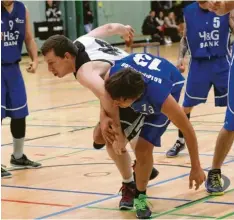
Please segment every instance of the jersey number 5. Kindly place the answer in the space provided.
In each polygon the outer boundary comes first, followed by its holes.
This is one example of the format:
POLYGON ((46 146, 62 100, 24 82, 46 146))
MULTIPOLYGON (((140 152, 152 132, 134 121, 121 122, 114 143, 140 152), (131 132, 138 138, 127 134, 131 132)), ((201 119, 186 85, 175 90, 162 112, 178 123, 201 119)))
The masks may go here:
POLYGON ((162 71, 158 68, 161 61, 162 60, 160 60, 156 58, 155 57, 152 61, 152 57, 146 54, 136 54, 133 59, 137 65, 139 65, 143 67, 149 66, 147 67, 151 70, 153 70, 162 71))
POLYGON ((213 27, 215 28, 219 28, 220 26, 220 18, 218 17, 214 17, 213 22, 213 27))

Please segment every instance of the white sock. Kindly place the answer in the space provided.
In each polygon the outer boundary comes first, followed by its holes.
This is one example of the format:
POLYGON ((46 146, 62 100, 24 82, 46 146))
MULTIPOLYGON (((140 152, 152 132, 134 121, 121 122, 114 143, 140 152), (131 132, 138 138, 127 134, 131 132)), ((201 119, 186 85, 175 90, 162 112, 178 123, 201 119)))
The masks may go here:
POLYGON ((125 183, 129 183, 134 181, 133 175, 128 179, 123 179, 122 182, 125 183))
POLYGON ((180 143, 184 144, 185 142, 184 138, 179 138, 178 141, 179 139, 180 143))
POLYGON ((20 138, 20 139, 13 138, 13 150, 14 148, 13 154, 16 160, 17 159, 18 159, 22 157, 23 155, 23 154, 24 138, 20 138))

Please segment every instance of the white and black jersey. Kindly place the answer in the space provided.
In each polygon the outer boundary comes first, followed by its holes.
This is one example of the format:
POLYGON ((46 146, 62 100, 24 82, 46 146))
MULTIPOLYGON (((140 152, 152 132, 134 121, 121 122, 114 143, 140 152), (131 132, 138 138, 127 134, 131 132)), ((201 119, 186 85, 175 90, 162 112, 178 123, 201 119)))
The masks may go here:
POLYGON ((82 36, 74 41, 74 43, 77 47, 78 49, 78 53, 76 59, 76 72, 83 64, 88 62, 91 61, 101 61, 110 63, 112 66, 114 63, 114 61, 119 60, 129 55, 129 54, 125 52, 125 51, 113 46, 107 42, 103 40, 99 39, 89 36, 82 36))

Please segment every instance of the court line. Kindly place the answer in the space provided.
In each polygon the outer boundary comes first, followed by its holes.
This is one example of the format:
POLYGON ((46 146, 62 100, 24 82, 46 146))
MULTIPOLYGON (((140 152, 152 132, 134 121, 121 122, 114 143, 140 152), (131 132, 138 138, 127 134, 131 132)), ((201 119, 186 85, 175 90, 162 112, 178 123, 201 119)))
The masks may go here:
POLYGON ((216 218, 219 219, 224 219, 234 215, 234 212, 230 212, 232 213, 229 213, 220 217, 216 218))
MULTIPOLYGON (((28 127, 45 127, 58 128, 56 127, 63 128, 84 128, 89 126, 80 126, 76 125, 72 126, 71 124, 71 126, 63 125, 50 125, 42 124, 44 125, 36 124, 27 124, 28 127)), ((5 124, 7 123, 1 125, 5 126, 10 126, 10 124, 5 124)))
MULTIPOLYGON (((189 217, 204 218, 215 219, 215 217, 209 216, 200 215, 196 215, 182 214, 173 213, 168 215, 175 216, 189 217)), ((120 211, 119 209, 115 208, 110 208, 98 207, 94 206, 90 206, 86 208, 91 209, 103 210, 112 211, 120 211)), ((136 211, 134 210, 123 210, 123 212, 130 212, 134 213, 136 211)), ((160 214, 155 212, 154 212, 151 214, 160 214)))
MULTIPOLYGON (((44 138, 48 137, 55 136, 62 134, 71 132, 80 131, 87 129, 93 128, 95 126, 86 126, 88 127, 76 128, 75 128, 71 130, 67 131, 63 133, 60 132, 47 135, 36 137, 29 139, 31 138, 26 138, 24 142, 26 142, 30 141, 44 138)), ((13 144, 13 142, 9 143, 1 145, 3 148, 3 146, 7 146, 13 144)))
POLYGON ((57 192, 71 193, 82 194, 94 195, 107 196, 112 196, 116 194, 107 193, 103 193, 91 192, 84 191, 70 190, 54 189, 48 188, 44 188, 30 187, 22 186, 10 185, 6 185, 2 184, 2 187, 16 188, 30 190, 48 191, 57 192))
MULTIPOLYGON (((43 148, 59 148, 63 149, 61 148, 68 149, 78 149, 87 150, 102 151, 106 151, 106 149, 105 148, 97 150, 93 148, 78 147, 74 147, 60 146, 49 146, 33 145, 25 144, 24 146, 28 147, 43 148)), ((215 154, 210 154, 200 153, 199 156, 206 156, 213 157, 214 155, 215 154)), ((153 154, 166 154, 166 152, 153 152, 153 154)), ((227 159, 228 157, 233 158, 234 158, 234 155, 227 155, 227 159)), ((190 155, 187 153, 182 153, 184 152, 180 153, 180 155, 190 155)), ((127 151, 130 152, 134 152, 131 150, 127 151)), ((7 145, 2 145, 4 146, 8 146, 9 144, 7 145)))
POLYGON ((25 201, 19 200, 5 199, 1 199, 1 201, 6 202, 22 203, 30 204, 41 205, 51 206, 66 207, 73 207, 70 205, 57 204, 49 203, 43 203, 39 202, 25 201))
MULTIPOLYGON (((59 189, 43 188, 31 187, 11 185, 4 185, 3 183, 2 187, 11 188, 15 188, 29 190, 30 190, 49 191, 54 192, 72 193, 79 194, 97 195, 98 196, 108 196, 117 195, 115 194, 108 193, 92 192, 85 191, 69 190, 63 190, 59 189)), ((189 202, 193 200, 185 199, 174 198, 158 197, 148 197, 149 199, 160 200, 178 201, 181 202, 189 202)), ((221 204, 230 205, 234 205, 234 203, 226 202, 225 202, 207 201, 207 203, 221 204)))
MULTIPOLYGON (((204 197, 191 202, 186 203, 182 205, 178 206, 166 211, 159 214, 153 215, 152 214, 152 218, 156 218, 170 214, 174 212, 179 211, 185 208, 190 207, 197 204, 202 203, 211 199, 215 197, 210 195, 205 197, 204 197)), ((227 194, 234 191, 234 187, 233 189, 231 189, 225 192, 225 194, 227 194)))
POLYGON ((60 108, 73 106, 78 105, 90 103, 98 100, 96 100, 96 99, 94 100, 90 100, 82 102, 75 103, 71 104, 69 104, 58 106, 47 108, 42 109, 38 109, 30 111, 30 113, 38 112, 42 111, 46 111, 60 108))
MULTIPOLYGON (((38 219, 43 219, 48 218, 54 216, 55 216, 78 209, 82 208, 95 204, 100 203, 100 202, 112 199, 118 196, 119 195, 114 195, 116 196, 111 196, 107 197, 103 200, 98 201, 98 200, 81 205, 75 206, 71 208, 65 209, 61 211, 52 213, 41 217, 35 218, 38 219)), ((158 182, 153 184, 148 185, 147 189, 153 186, 160 185, 165 183, 174 181, 175 180, 180 179, 184 177, 189 175, 189 173, 187 173, 182 175, 181 175, 171 178, 161 181, 158 182)), ((229 163, 234 162, 234 159, 225 162, 224 164, 225 164, 229 163)), ((210 167, 206 168, 207 169, 210 167)))

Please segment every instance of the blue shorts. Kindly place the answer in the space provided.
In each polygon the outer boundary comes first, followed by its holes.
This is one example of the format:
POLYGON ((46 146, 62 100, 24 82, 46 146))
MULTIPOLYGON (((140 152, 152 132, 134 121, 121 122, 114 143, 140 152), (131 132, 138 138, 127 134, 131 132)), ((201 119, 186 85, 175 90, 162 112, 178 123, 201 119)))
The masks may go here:
POLYGON ((27 100, 25 87, 24 82, 19 66, 19 64, 10 64, 8 65, 2 64, 1 69, 1 118, 9 117, 12 118, 23 118, 27 116, 28 114, 27 100))
MULTIPOLYGON (((120 119, 123 132, 124 131, 125 135, 129 141, 131 140, 138 135, 154 145, 155 146, 160 147, 161 145, 161 137, 166 130, 168 126, 170 123, 169 119, 163 114, 162 113, 149 115, 146 116, 142 114, 136 112, 132 109, 131 108, 121 109, 120 107, 120 119)), ((177 87, 180 87, 176 92, 171 94, 175 99, 178 103, 183 85, 182 84, 177 87)))
POLYGON ((228 94, 228 102, 226 114, 224 128, 229 131, 234 131, 234 67, 233 58, 232 60, 232 64, 230 70, 229 77, 228 94))
POLYGON ((228 76, 230 65, 230 58, 225 56, 223 57, 214 57, 202 59, 191 59, 189 71, 187 81, 186 90, 183 105, 185 107, 192 107, 197 105, 201 103, 205 103, 207 99, 208 94, 212 85, 214 86, 215 106, 227 106, 227 94, 228 76))

